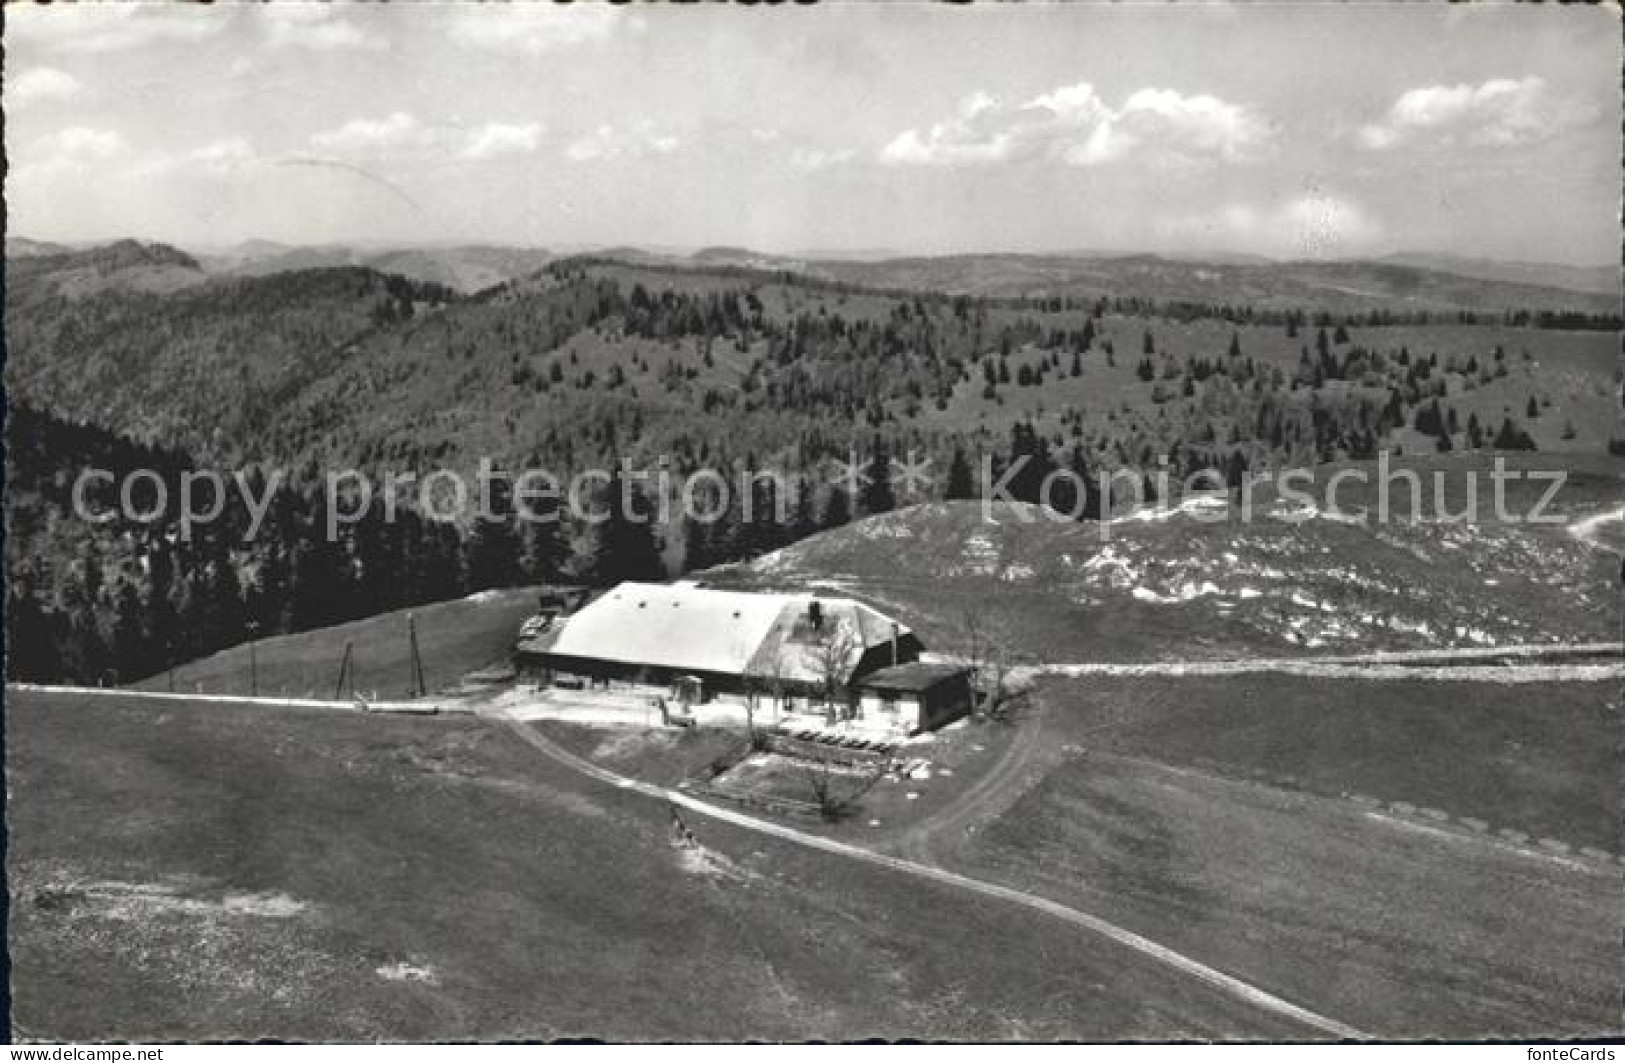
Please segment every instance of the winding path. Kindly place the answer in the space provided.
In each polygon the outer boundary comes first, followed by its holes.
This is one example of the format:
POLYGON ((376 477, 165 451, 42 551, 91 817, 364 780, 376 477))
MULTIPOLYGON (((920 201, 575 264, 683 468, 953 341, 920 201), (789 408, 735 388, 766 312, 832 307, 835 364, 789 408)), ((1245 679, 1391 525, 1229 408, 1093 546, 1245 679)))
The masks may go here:
MULTIPOLYGON (((1249 1004, 1336 1038, 1370 1040, 1372 1035, 1284 999, 1104 919, 1038 895, 963 875, 931 864, 854 845, 700 801, 686 793, 617 774, 565 750, 522 721, 505 713, 481 713, 502 725, 541 754, 601 783, 668 803, 733 826, 1038 911, 1129 948, 1249 1004)), ((1577 645, 1510 646, 1485 649, 1366 654, 1319 658, 1055 664, 1027 670, 1031 676, 1144 675, 1205 676, 1268 672, 1341 678, 1485 679, 1504 682, 1617 679, 1625 676, 1625 661, 1577 664, 1561 658, 1625 656, 1620 642, 1577 645), (1489 663, 1512 658, 1517 664, 1489 663)), ((1018 797, 1029 767, 1045 750, 1042 727, 1024 727, 994 769, 936 816, 894 841, 893 846, 907 855, 927 855, 930 841, 985 819, 987 811, 1018 797)), ((356 711, 355 702, 172 693, 10 683, 9 688, 159 700, 249 703, 356 711)))
POLYGON ((964 837, 967 832, 998 817, 1019 799, 1031 780, 1031 769, 1051 747, 1043 725, 1044 702, 1034 699, 1029 703, 1035 708, 1030 717, 1022 720, 1006 748, 999 757, 974 784, 957 793, 949 803, 927 818, 911 826, 889 842, 887 847, 912 860, 926 862, 933 861, 935 843, 964 837))
POLYGON ((1261 1009, 1292 1020, 1338 1039, 1371 1040, 1370 1034, 1290 1002, 1106 920, 1037 895, 839 841, 699 801, 685 793, 620 775, 564 750, 524 722, 505 716, 496 717, 523 741, 551 759, 606 784, 673 804, 695 813, 751 831, 1029 908, 1086 930, 1149 957, 1184 974, 1261 1009))
POLYGON ((1380 651, 1346 655, 1325 655, 1285 658, 1195 659, 1116 663, 1112 662, 1048 663, 1014 669, 1012 678, 1111 676, 1221 676, 1269 673, 1309 677, 1516 683, 1566 681, 1600 681, 1625 679, 1625 643, 1613 642, 1555 644, 1518 644, 1492 647, 1401 651, 1380 651))

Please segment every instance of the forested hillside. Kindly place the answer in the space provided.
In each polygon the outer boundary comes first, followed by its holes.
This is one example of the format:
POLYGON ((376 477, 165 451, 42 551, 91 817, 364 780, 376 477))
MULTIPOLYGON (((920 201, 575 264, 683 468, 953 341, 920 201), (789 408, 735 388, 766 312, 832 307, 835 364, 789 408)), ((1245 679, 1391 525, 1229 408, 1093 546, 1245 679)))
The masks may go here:
MULTIPOLYGON (((16 679, 126 682, 242 641, 252 633, 298 631, 464 593, 470 578, 487 586, 527 573, 517 553, 500 573, 487 573, 479 556, 465 572, 462 541, 455 526, 423 520, 409 510, 387 525, 378 513, 346 529, 337 541, 326 540, 324 499, 313 483, 296 488, 268 482, 257 468, 243 471, 247 497, 264 502, 264 521, 250 538, 251 516, 236 485, 225 491, 219 519, 182 528, 181 478, 202 471, 181 452, 150 447, 98 428, 74 424, 24 406, 12 406, 7 423, 8 674, 16 679), (105 469, 113 479, 89 482, 74 496, 81 471, 105 469), (132 489, 121 499, 122 483, 135 470, 151 470, 155 477, 131 479, 132 489)), ((200 485, 195 503, 200 510, 213 507, 212 488, 200 485)), ((544 578, 557 570, 536 570, 544 578)))
MULTIPOLYGON (((1427 309, 1401 299, 1330 312, 1314 303, 1253 305, 1235 296, 1212 302, 1069 294, 984 296, 862 287, 833 279, 749 269, 574 258, 474 295, 356 266, 213 278, 175 249, 128 243, 7 260, 7 383, 13 405, 9 553, 15 615, 50 636, 49 645, 21 642, 14 673, 92 678, 112 666, 125 680, 242 638, 252 621, 264 632, 299 629, 521 580, 659 575, 760 554, 815 530, 909 501, 973 495, 980 457, 1029 460, 1010 493, 1035 501, 1046 470, 1217 472, 1231 482, 1251 470, 1368 457, 1385 448, 1412 453, 1482 449, 1600 452, 1611 444, 1618 413, 1617 317, 1523 301, 1544 291, 1501 283, 1478 291, 1508 302, 1496 309, 1427 309), (779 469, 812 485, 785 501, 785 519, 743 522, 738 501, 718 524, 564 526, 422 520, 407 503, 392 526, 376 512, 327 543, 320 477, 327 471, 470 474, 483 458, 502 469, 542 468, 565 480, 582 469, 668 465, 675 484, 694 469, 779 469), (280 484, 265 530, 247 543, 241 511, 189 544, 168 521, 88 526, 69 517, 65 495, 79 469, 100 460, 237 471, 280 484), (888 483, 889 457, 929 457, 936 485, 921 495, 888 483), (856 497, 829 487, 835 463, 857 454, 877 476, 856 497)), ((1078 505, 1089 519, 1111 501, 1090 496, 1078 505)))

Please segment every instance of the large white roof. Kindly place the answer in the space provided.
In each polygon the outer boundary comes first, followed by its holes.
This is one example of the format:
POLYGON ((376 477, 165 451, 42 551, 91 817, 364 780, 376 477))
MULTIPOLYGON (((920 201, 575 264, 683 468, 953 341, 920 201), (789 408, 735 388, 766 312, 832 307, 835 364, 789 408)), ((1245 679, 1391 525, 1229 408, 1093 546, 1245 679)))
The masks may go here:
MULTIPOLYGON (((894 620, 855 600, 800 594, 739 592, 694 586, 626 582, 620 584, 520 649, 559 655, 681 670, 817 681, 816 646, 833 631, 851 631, 855 645, 867 649, 892 639, 894 620), (822 615, 822 629, 813 631, 808 609, 816 600, 822 615)), ((899 623, 895 631, 900 637, 911 632, 899 623)))

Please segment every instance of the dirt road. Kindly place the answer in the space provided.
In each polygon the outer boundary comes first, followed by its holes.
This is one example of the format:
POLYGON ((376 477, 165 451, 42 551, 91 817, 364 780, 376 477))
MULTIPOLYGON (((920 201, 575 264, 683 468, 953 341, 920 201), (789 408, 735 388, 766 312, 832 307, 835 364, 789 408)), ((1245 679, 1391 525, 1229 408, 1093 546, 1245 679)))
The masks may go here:
POLYGON ((1524 683, 1560 681, 1604 681, 1625 679, 1625 643, 1585 643, 1581 644, 1524 644, 1479 648, 1382 652, 1290 658, 1259 658, 1165 661, 1137 663, 1089 662, 1051 663, 1014 669, 1012 680, 1029 680, 1045 676, 1075 677, 1098 676, 1221 676, 1267 673, 1324 678, 1343 678, 1524 683))
POLYGON ((949 804, 911 826, 887 845, 888 849, 918 862, 940 863, 940 850, 979 826, 994 820, 1015 803, 1026 789, 1045 773, 1056 758, 1045 753, 1054 753, 1042 722, 1046 706, 1042 699, 1030 699, 1031 711, 1021 720, 1010 743, 999 757, 974 784, 957 794, 949 804))
POLYGON ((521 721, 501 717, 501 722, 523 741, 550 758, 615 788, 633 791, 748 830, 1033 909, 1096 934, 1157 961, 1261 1009, 1292 1020, 1324 1035, 1342 1039, 1370 1039, 1370 1035, 1339 1021, 1308 1010, 1099 917, 1026 892, 806 832, 696 800, 688 794, 618 775, 564 750, 521 721))

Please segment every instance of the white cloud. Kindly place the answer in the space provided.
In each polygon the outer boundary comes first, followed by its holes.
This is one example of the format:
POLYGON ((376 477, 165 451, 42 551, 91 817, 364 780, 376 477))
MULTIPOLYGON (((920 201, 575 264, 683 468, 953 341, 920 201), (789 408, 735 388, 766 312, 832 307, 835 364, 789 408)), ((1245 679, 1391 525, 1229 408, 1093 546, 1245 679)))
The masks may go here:
MULTIPOLYGON (((541 146, 545 127, 539 122, 488 122, 466 130, 454 125, 424 123, 408 112, 398 111, 381 118, 355 118, 336 128, 316 133, 309 139, 313 148, 327 154, 355 157, 400 156, 411 155, 453 157, 465 160, 478 161, 533 152, 541 146)), ((625 147, 617 143, 613 147, 625 151, 625 147)))
POLYGON ((299 47, 317 51, 379 51, 387 48, 387 43, 383 38, 366 32, 344 17, 335 14, 336 7, 326 3, 295 2, 265 5, 256 10, 265 21, 268 42, 275 48, 299 47))
POLYGON ((567 145, 565 154, 570 160, 580 162, 616 159, 626 157, 638 157, 648 153, 668 154, 680 147, 680 139, 673 134, 658 132, 651 122, 644 121, 626 129, 618 129, 609 125, 601 125, 567 145))
POLYGON ((799 169, 812 171, 824 169, 850 161, 857 154, 852 150, 829 150, 798 148, 792 151, 789 161, 791 165, 799 169))
POLYGON ((539 122, 513 124, 492 122, 486 124, 472 131, 460 152, 461 158, 477 160, 531 152, 537 149, 541 143, 543 127, 539 122))
POLYGON ((451 16, 449 31, 453 40, 481 50, 533 57, 603 41, 619 30, 641 31, 645 24, 643 18, 602 2, 562 4, 548 2, 461 4, 451 16))
POLYGON ((318 132, 311 137, 311 144, 320 150, 344 154, 378 154, 433 146, 439 138, 436 131, 424 125, 410 113, 398 111, 382 119, 355 118, 335 129, 318 132))
POLYGON ((174 153, 156 152, 148 153, 134 161, 126 171, 132 176, 146 178, 179 174, 192 176, 233 177, 242 173, 245 168, 259 164, 259 156, 245 137, 235 136, 218 140, 190 149, 174 153))
POLYGON ((211 37, 224 28, 228 14, 221 5, 122 2, 43 5, 21 4, 9 6, 6 15, 6 35, 8 45, 22 44, 66 52, 99 53, 139 49, 167 43, 195 44, 211 37))
POLYGON ((923 133, 910 129, 898 135, 881 150, 881 161, 894 164, 919 165, 962 165, 1005 161, 1017 154, 1028 134, 1020 122, 1000 120, 1006 110, 991 96, 978 92, 961 101, 954 116, 934 124, 923 133))
POLYGON ((57 178, 78 171, 83 171, 122 155, 126 146, 122 138, 116 131, 104 130, 83 126, 69 126, 41 137, 34 141, 26 152, 13 154, 13 178, 20 181, 35 177, 57 178))
POLYGON ((35 142, 34 155, 37 159, 58 156, 68 156, 87 159, 107 159, 123 148, 122 138, 117 132, 81 126, 70 126, 47 135, 35 142))
POLYGON ((1417 142, 1441 146, 1507 147, 1543 140, 1565 129, 1589 120, 1596 113, 1588 104, 1555 99, 1542 78, 1532 76, 1521 79, 1492 79, 1475 86, 1467 84, 1426 86, 1404 92, 1381 120, 1362 127, 1357 138, 1368 149, 1383 150, 1417 142))
POLYGON ((909 129, 898 135, 881 150, 881 161, 901 165, 959 166, 1047 160, 1079 167, 1099 165, 1133 156, 1157 163, 1191 163, 1205 160, 1246 161, 1268 142, 1271 132, 1259 116, 1249 108, 1208 95, 1185 95, 1170 89, 1145 88, 1131 95, 1119 106, 1111 106, 1086 82, 1058 88, 1012 107, 985 93, 975 93, 963 100, 953 115, 923 130, 909 129))
POLYGON ((257 162, 257 156, 251 144, 244 137, 230 137, 201 146, 187 153, 187 160, 210 173, 218 175, 234 173, 246 166, 257 162))
POLYGON ((51 67, 33 67, 8 79, 4 94, 6 103, 13 106, 24 106, 36 102, 69 99, 84 92, 83 84, 71 75, 51 67))
POLYGON ((1240 161, 1270 137, 1269 129, 1261 118, 1248 109, 1205 94, 1188 97, 1167 89, 1143 89, 1126 100, 1119 117, 1120 135, 1136 141, 1155 145, 1166 136, 1172 150, 1182 153, 1217 157, 1226 161, 1240 161))

